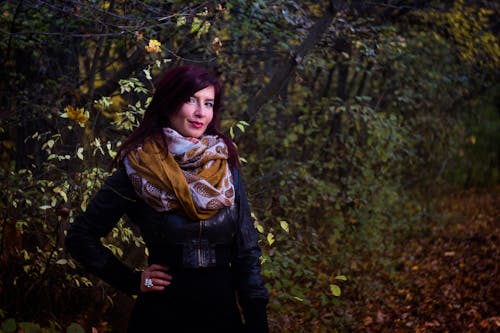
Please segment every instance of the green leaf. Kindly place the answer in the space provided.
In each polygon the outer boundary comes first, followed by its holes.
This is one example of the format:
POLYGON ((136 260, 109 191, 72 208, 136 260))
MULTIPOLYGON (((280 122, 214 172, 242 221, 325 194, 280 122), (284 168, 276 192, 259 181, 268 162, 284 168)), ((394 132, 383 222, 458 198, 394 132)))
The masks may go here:
POLYGON ((347 277, 343 275, 339 275, 335 277, 336 280, 347 281, 347 277))
POLYGON ((330 290, 333 296, 339 297, 341 294, 341 290, 339 286, 335 284, 331 284, 330 286, 330 290))
POLYGON ((24 333, 40 333, 41 331, 41 329, 39 325, 31 322, 21 322, 23 323, 19 323, 19 327, 22 328, 24 333))
POLYGON ((67 202, 68 200, 66 192, 61 189, 62 188, 56 187, 53 191, 58 194, 63 198, 64 202, 67 202))
POLYGON ((240 130, 242 132, 246 131, 245 130, 244 125, 240 123, 236 124, 236 125, 240 130))
POLYGON ((82 160, 84 159, 83 156, 83 151, 84 151, 83 147, 79 147, 77 150, 77 157, 82 160))
POLYGON ((149 69, 144 69, 143 72, 144 72, 146 77, 148 80, 152 80, 151 74, 149 69))
POLYGON ((193 19, 193 23, 191 27, 190 33, 192 33, 196 32, 200 29, 202 22, 202 20, 196 17, 193 19))
POLYGON ((185 16, 181 16, 177 18, 176 25, 178 27, 180 27, 186 24, 186 18, 185 16))
POLYGON ((16 329, 16 322, 14 318, 7 318, 2 324, 1 328, 4 332, 9 333, 14 332, 16 329))
POLYGON ((66 331, 66 333, 85 333, 85 332, 82 326, 76 323, 71 323, 68 327, 66 331))
POLYGON ((211 25, 209 21, 205 21, 202 25, 198 32, 197 33, 197 38, 199 39, 201 35, 208 33, 209 30, 211 25))

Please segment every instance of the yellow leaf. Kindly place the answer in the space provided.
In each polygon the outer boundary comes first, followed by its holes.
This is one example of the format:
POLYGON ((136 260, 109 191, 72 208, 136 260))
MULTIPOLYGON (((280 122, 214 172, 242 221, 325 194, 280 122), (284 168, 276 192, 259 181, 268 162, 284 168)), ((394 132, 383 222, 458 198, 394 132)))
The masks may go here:
POLYGON ((280 225, 283 230, 288 233, 289 233, 289 226, 287 222, 283 220, 281 222, 280 220, 280 225))
POLYGON ((262 225, 256 221, 255 221, 254 225, 255 227, 259 233, 263 233, 264 231, 264 229, 262 225))
POLYGON ((64 191, 63 191, 59 192, 59 193, 65 202, 69 201, 68 200, 67 195, 64 191))
POLYGON ((334 284, 331 284, 330 286, 330 290, 333 296, 339 297, 341 294, 341 290, 339 286, 334 284))
POLYGON ((65 107, 64 112, 65 110, 65 116, 63 117, 71 119, 77 122, 82 128, 89 118, 89 113, 82 108, 76 108, 72 106, 69 105, 65 107))
POLYGON ((148 45, 144 47, 148 53, 160 53, 161 51, 161 44, 158 40, 152 39, 150 39, 148 45))
POLYGON ((89 115, 88 111, 85 111, 85 112, 81 114, 75 119, 79 124, 82 127, 84 127, 84 124, 88 121, 89 117, 89 115))
POLYGON ((65 192, 59 187, 55 187, 52 191, 58 194, 62 197, 65 202, 67 202, 67 196, 65 192))
POLYGON ((67 118, 74 120, 78 117, 78 115, 83 113, 83 108, 75 108, 72 106, 69 105, 65 107, 64 111, 66 112, 67 118))
POLYGON ((269 245, 272 245, 273 244, 275 240, 274 239, 274 235, 272 233, 268 233, 267 238, 267 242, 268 240, 269 245))

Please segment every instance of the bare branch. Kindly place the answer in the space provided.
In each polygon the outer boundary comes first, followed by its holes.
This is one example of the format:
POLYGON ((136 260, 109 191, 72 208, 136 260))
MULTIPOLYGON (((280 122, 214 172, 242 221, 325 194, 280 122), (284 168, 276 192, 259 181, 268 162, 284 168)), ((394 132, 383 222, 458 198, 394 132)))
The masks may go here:
POLYGON ((277 68, 270 81, 263 89, 258 92, 255 98, 252 98, 248 104, 245 114, 246 120, 253 119, 262 106, 273 98, 282 88, 297 66, 297 65, 301 63, 308 51, 313 48, 316 43, 320 40, 323 34, 327 30, 331 23, 340 6, 344 2, 331 0, 327 10, 323 16, 317 21, 311 29, 308 35, 299 47, 287 57, 287 59, 277 68))

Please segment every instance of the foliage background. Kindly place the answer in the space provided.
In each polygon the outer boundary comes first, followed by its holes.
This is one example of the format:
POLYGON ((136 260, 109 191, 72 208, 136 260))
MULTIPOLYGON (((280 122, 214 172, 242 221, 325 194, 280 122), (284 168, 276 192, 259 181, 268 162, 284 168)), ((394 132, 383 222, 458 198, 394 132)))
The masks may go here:
MULTIPOLYGON (((118 146, 140 120, 158 74, 170 66, 188 62, 202 64, 217 71, 225 85, 222 128, 233 137, 243 160, 243 170, 264 253, 263 268, 272 297, 269 309, 271 332, 351 332, 361 320, 351 311, 368 295, 375 297, 385 287, 371 278, 375 275, 398 276, 398 264, 391 259, 399 246, 415 235, 425 235, 437 220, 436 198, 452 190, 474 186, 489 187, 499 183, 500 143, 498 4, 488 1, 230 1, 43 1, 0 1, 0 101, 0 173, 1 181, 0 226, 0 320, 3 332, 11 332, 21 327, 27 330, 67 331, 94 328, 100 331, 121 331, 133 301, 85 273, 62 249, 65 230, 111 171, 109 166, 118 146)), ((142 240, 124 218, 104 242, 127 263, 141 267, 146 256, 142 240)))

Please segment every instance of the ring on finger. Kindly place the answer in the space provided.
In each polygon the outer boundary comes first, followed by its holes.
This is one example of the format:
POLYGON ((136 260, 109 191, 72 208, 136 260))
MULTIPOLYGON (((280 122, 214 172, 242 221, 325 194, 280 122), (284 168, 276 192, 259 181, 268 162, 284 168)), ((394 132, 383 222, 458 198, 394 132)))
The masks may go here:
POLYGON ((144 281, 144 286, 147 288, 152 288, 154 286, 153 282, 151 278, 146 278, 144 281))

